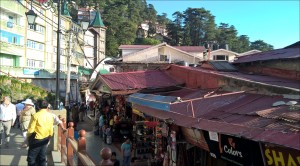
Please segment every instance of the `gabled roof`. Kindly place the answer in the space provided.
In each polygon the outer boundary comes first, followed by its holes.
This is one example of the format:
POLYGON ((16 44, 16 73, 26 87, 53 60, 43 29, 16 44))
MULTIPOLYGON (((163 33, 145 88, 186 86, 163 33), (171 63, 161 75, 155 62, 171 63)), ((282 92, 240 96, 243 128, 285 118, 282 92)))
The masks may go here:
POLYGON ((100 12, 97 10, 95 17, 93 21, 90 26, 98 28, 101 27, 105 27, 103 21, 102 21, 100 12))
POLYGON ((246 52, 240 53, 239 56, 244 56, 245 55, 257 53, 262 52, 260 50, 252 49, 254 50, 250 50, 246 52))
POLYGON ((206 50, 204 46, 171 46, 173 47, 181 50, 187 52, 197 52, 202 53, 206 50))
POLYGON ((153 46, 151 45, 120 45, 118 49, 139 49, 140 50, 141 49, 145 49, 153 46))
POLYGON ((69 12, 68 9, 66 0, 64 0, 63 3, 62 7, 61 8, 61 14, 69 18, 71 17, 69 12))
MULTIPOLYGON (((155 89, 171 87, 180 85, 183 82, 178 82, 173 79, 165 73, 162 71, 156 70, 152 70, 154 71, 143 71, 127 72, 115 73, 103 75, 98 76, 98 78, 92 86, 97 86, 97 82, 101 81, 107 85, 110 89, 112 91, 136 90, 149 89, 155 89)), ((93 87, 90 89, 97 89, 100 87, 93 87)))
POLYGON ((224 51, 229 53, 232 54, 239 55, 239 53, 228 50, 224 49, 220 49, 216 50, 209 52, 212 54, 216 52, 224 51))
POLYGON ((183 51, 179 49, 169 45, 166 43, 160 43, 160 44, 146 48, 137 52, 129 53, 131 54, 126 55, 126 57, 130 57, 129 56, 138 54, 144 52, 146 52, 152 49, 159 48, 164 46, 178 51, 179 52, 180 52, 188 56, 199 59, 199 57, 196 57, 187 52, 183 51))
POLYGON ((278 49, 264 52, 256 53, 248 55, 237 57, 238 59, 233 62, 234 63, 242 63, 260 61, 274 60, 285 59, 291 59, 300 58, 300 48, 289 48, 285 49, 278 49))
POLYGON ((289 48, 300 48, 300 41, 297 42, 292 44, 283 48, 286 48, 284 49, 289 48))
MULTIPOLYGON (((201 53, 205 51, 205 47, 201 46, 170 46, 172 47, 182 51, 189 52, 197 52, 201 53)), ((152 45, 121 45, 120 44, 119 49, 146 49, 152 47, 152 45)))

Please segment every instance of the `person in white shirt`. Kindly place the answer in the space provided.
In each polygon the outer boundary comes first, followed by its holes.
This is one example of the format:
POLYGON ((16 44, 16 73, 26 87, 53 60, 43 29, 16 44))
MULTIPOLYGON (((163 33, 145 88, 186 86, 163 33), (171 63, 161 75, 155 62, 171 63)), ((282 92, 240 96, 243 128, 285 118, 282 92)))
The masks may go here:
POLYGON ((10 132, 11 128, 13 125, 16 119, 16 107, 15 105, 11 103, 11 101, 10 97, 7 96, 3 98, 3 102, 0 106, 0 145, 2 145, 3 132, 5 135, 5 142, 6 140, 5 146, 7 147, 9 146, 10 138, 10 132))

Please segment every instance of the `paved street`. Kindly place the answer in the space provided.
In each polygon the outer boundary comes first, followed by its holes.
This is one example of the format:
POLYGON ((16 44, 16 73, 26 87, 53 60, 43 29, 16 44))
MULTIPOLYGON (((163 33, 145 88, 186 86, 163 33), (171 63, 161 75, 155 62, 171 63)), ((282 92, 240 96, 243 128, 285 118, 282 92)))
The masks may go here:
MULTIPOLYGON (((3 146, 0 147, 0 164, 1 166, 12 165, 18 165, 20 166, 27 165, 26 156, 27 158, 27 149, 23 149, 19 148, 22 142, 23 142, 23 138, 20 130, 16 128, 12 128, 11 133, 11 139, 10 146, 7 148, 3 146)), ((82 129, 86 130, 87 132, 86 136, 87 144, 87 151, 88 153, 95 162, 98 163, 101 161, 100 152, 102 148, 107 147, 111 148, 111 149, 117 153, 117 157, 121 162, 120 157, 120 153, 118 149, 113 145, 109 145, 105 144, 99 136, 95 136, 93 132, 93 123, 90 118, 86 117, 85 116, 85 121, 78 124, 78 131, 74 131, 77 132, 82 129)), ((49 155, 51 154, 49 151, 48 160, 48 165, 53 165, 52 162, 52 157, 49 155)))
POLYGON ((120 157, 120 152, 113 144, 109 145, 105 144, 99 136, 94 135, 93 131, 93 123, 91 119, 93 117, 89 116, 87 117, 86 117, 84 122, 80 122, 78 126, 78 130, 83 129, 85 129, 87 132, 86 136, 87 142, 87 151, 88 153, 95 162, 98 163, 101 161, 100 153, 101 149, 105 147, 109 147, 111 150, 116 152, 117 153, 117 157, 121 162, 120 157))
POLYGON ((26 162, 27 154, 27 149, 23 149, 19 148, 24 139, 22 137, 20 129, 14 128, 12 128, 11 131, 11 140, 10 145, 9 147, 5 147, 3 144, 0 148, 0 164, 1 166, 12 165, 18 165, 22 166, 23 165, 27 165, 27 160, 26 162))

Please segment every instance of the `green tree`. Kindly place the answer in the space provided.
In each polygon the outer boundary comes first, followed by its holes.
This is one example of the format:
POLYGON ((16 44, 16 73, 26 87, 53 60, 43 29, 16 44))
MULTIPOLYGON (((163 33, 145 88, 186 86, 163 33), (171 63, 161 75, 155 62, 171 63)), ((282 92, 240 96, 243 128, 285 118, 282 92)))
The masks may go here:
POLYGON ((200 45, 208 40, 213 40, 215 37, 216 31, 215 29, 214 16, 210 14, 210 11, 208 11, 203 8, 188 8, 188 9, 184 11, 184 22, 185 26, 184 27, 184 33, 185 35, 183 39, 183 43, 189 45, 197 46, 200 45))
POLYGON ((242 35, 238 37, 238 40, 236 44, 237 45, 237 49, 236 52, 241 53, 245 52, 250 50, 250 44, 249 37, 246 35, 242 35))
POLYGON ((167 24, 171 22, 171 20, 167 18, 167 14, 166 13, 162 13, 162 15, 157 15, 157 22, 164 28, 166 28, 167 24))
POLYGON ((256 49, 262 51, 267 51, 275 49, 273 47, 273 46, 269 44, 264 42, 263 40, 257 40, 253 42, 251 42, 250 48, 252 49, 256 49))
POLYGON ((229 48, 229 50, 236 51, 238 46, 235 44, 238 43, 237 33, 238 33, 234 26, 233 25, 229 26, 229 24, 224 23, 220 23, 219 27, 218 28, 217 40, 221 47, 224 47, 225 44, 228 44, 229 48))
POLYGON ((177 46, 175 45, 180 45, 181 41, 182 41, 183 33, 183 27, 182 27, 184 16, 181 12, 178 11, 174 13, 173 14, 174 21, 169 23, 166 28, 167 28, 168 34, 168 36, 172 39, 171 41, 171 45, 177 46))
POLYGON ((162 43, 160 41, 152 38, 136 38, 135 43, 133 44, 140 45, 156 45, 162 43))

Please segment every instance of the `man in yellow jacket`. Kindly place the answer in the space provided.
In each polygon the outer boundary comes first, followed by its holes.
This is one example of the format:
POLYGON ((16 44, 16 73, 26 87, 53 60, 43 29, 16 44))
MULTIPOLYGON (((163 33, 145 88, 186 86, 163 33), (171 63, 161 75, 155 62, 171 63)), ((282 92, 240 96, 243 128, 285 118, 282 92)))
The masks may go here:
POLYGON ((33 166, 37 165, 42 166, 46 166, 46 157, 47 145, 50 139, 53 134, 53 129, 54 121, 53 114, 50 112, 48 107, 49 105, 47 101, 43 101, 41 104, 41 110, 39 111, 33 115, 29 124, 27 135, 29 147, 28 152, 27 158, 28 166, 33 166))

